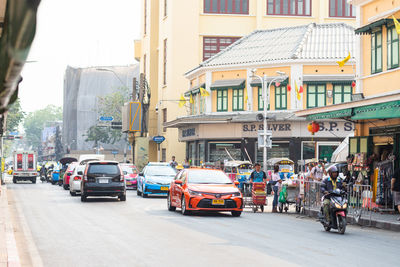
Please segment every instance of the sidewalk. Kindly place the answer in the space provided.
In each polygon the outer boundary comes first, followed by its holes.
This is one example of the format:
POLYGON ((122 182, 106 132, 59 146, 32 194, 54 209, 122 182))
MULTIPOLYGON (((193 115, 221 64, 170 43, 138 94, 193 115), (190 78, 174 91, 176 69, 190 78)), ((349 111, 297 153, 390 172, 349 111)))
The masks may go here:
POLYGON ((17 248, 14 233, 14 229, 11 223, 10 214, 8 206, 7 191, 6 185, 0 185, 1 189, 0 198, 0 267, 6 266, 11 267, 16 267, 21 266, 20 262, 17 248))
MULTIPOLYGON (((400 221, 396 221, 400 216, 399 214, 393 214, 376 212, 372 212, 371 215, 368 213, 362 214, 362 216, 357 223, 354 217, 349 215, 348 218, 348 222, 351 224, 359 225, 363 227, 374 227, 380 229, 388 230, 398 232, 400 232, 400 221)), ((305 214, 313 217, 317 218, 319 210, 312 209, 310 210, 305 210, 305 214)))

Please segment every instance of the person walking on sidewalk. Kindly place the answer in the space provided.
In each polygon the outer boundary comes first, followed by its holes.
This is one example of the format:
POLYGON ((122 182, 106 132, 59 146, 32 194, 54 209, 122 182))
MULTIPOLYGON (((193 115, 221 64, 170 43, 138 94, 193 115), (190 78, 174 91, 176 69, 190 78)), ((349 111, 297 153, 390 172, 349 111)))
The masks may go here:
POLYGON ((272 181, 274 196, 273 201, 273 205, 272 212, 275 213, 277 212, 278 199, 279 195, 279 190, 281 186, 282 180, 279 173, 279 165, 274 165, 274 171, 272 175, 272 181))
MULTIPOLYGON (((400 169, 397 169, 395 172, 391 181, 391 188, 393 197, 394 205, 398 207, 397 208, 400 214, 400 169)), ((400 217, 396 220, 400 221, 400 217)))
POLYGON ((261 165, 258 163, 256 163, 255 166, 255 170, 251 173, 250 178, 250 182, 264 182, 265 184, 267 176, 265 172, 261 170, 261 165))

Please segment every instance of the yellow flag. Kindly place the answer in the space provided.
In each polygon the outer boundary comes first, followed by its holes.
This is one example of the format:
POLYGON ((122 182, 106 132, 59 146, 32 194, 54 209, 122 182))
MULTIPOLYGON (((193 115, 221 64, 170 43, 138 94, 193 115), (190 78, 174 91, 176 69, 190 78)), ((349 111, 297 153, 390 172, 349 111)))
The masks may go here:
POLYGON ((296 80, 295 82, 295 87, 296 95, 298 100, 301 100, 301 97, 298 86, 296 80))
POLYGON ((210 96, 210 93, 206 90, 204 88, 200 87, 200 95, 203 97, 210 96))
POLYGON ((393 16, 392 15, 393 19, 398 36, 399 34, 400 36, 400 22, 393 16))
POLYGON ((246 107, 246 105, 248 100, 248 96, 247 91, 248 90, 244 89, 244 102, 246 107))
POLYGON ((349 60, 351 58, 350 51, 348 55, 345 59, 344 59, 341 61, 336 62, 339 64, 339 67, 343 67, 349 60))
POLYGON ((192 103, 193 105, 194 101, 192 94, 190 94, 190 100, 189 101, 191 105, 192 103))
POLYGON ((182 93, 179 101, 179 107, 183 107, 185 105, 186 101, 186 100, 183 95, 182 93))

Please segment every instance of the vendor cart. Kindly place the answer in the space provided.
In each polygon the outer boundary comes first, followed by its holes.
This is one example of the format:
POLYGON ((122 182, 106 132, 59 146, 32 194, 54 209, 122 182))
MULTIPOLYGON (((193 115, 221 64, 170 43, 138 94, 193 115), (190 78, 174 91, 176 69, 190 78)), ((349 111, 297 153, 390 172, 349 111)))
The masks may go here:
POLYGON ((267 204, 267 200, 266 196, 267 196, 265 188, 266 188, 266 184, 263 182, 256 182, 252 183, 245 183, 244 185, 243 202, 243 208, 248 207, 252 209, 254 213, 258 211, 258 207, 262 213, 264 210, 264 206, 268 205, 267 204))
POLYGON ((287 179, 286 180, 282 182, 282 186, 279 195, 279 199, 278 210, 281 214, 285 209, 285 212, 288 212, 289 206, 292 205, 296 205, 296 211, 298 214, 301 210, 302 204, 302 199, 300 193, 300 185, 298 181, 299 180, 295 180, 287 179))

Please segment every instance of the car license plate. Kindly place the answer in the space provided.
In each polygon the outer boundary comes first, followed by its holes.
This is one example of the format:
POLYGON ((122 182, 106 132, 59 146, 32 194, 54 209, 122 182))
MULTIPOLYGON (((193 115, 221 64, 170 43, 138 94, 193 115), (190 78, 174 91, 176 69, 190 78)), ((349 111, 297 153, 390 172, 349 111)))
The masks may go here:
POLYGON ((126 182, 127 185, 132 185, 132 182, 126 182))
POLYGON ((164 191, 168 191, 169 188, 167 187, 161 187, 161 190, 164 191))
POLYGON ((212 201, 212 205, 224 205, 224 200, 222 199, 213 199, 212 201))
POLYGON ((99 179, 99 183, 108 183, 108 179, 99 179))

